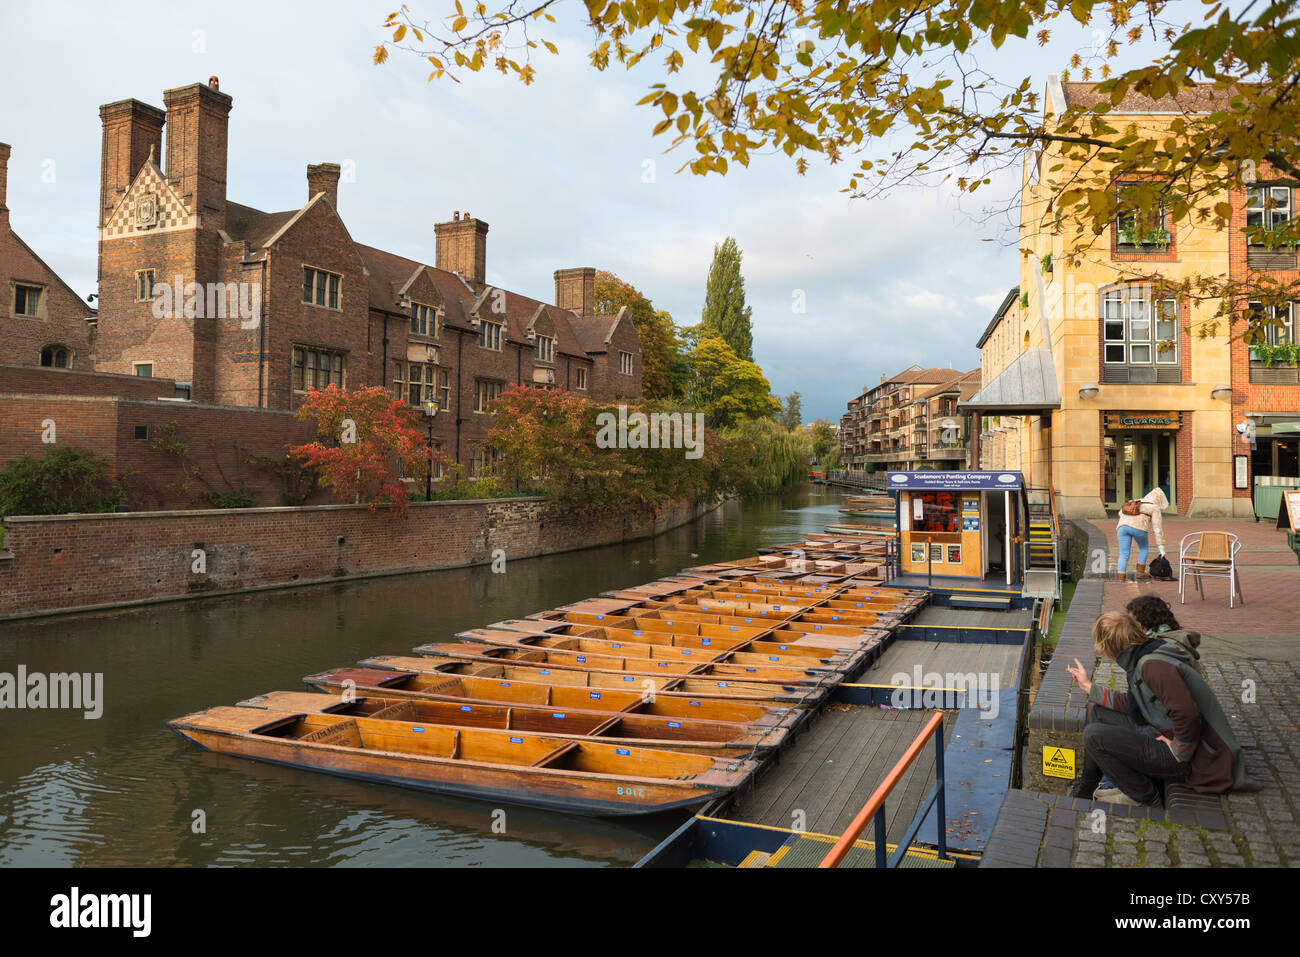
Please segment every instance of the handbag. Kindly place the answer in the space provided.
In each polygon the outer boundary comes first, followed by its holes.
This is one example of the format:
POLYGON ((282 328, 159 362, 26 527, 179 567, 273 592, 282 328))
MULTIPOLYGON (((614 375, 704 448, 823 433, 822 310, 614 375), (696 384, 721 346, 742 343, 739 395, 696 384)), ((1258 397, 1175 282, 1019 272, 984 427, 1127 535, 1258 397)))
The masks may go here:
POLYGON ((1172 581, 1177 580, 1173 577, 1171 564, 1166 556, 1157 556, 1150 564, 1148 568, 1148 572, 1153 579, 1164 581, 1172 581))
POLYGON ((1140 505, 1142 504, 1137 500, 1128 500, 1121 508, 1122 515, 1135 516, 1141 514, 1140 505))

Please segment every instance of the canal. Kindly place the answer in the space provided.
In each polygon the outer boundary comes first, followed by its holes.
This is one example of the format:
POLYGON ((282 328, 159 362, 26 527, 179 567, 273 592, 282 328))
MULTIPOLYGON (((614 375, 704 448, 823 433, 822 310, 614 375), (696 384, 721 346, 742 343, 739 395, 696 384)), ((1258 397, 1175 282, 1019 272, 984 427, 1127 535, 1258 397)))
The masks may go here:
POLYGON ((0 625, 0 671, 13 673, 23 664, 28 673, 103 673, 102 716, 88 720, 81 711, 0 710, 0 866, 31 866, 606 866, 633 863, 681 822, 681 815, 601 820, 422 794, 199 752, 165 728, 165 721, 214 705, 227 705, 272 690, 303 690, 301 677, 379 654, 406 654, 417 643, 449 639, 457 631, 527 614, 674 573, 683 567, 753 554, 758 547, 786 542, 840 519, 838 491, 805 485, 784 496, 727 505, 694 523, 646 541, 515 562, 496 575, 487 566, 164 605, 143 610, 0 625))

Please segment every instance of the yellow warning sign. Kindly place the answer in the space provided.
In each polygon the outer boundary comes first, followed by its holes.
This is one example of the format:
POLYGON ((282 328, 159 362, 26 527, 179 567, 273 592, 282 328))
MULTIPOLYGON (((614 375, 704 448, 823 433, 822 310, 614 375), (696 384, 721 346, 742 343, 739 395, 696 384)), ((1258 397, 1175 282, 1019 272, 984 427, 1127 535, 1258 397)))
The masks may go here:
POLYGON ((1075 753, 1073 749, 1059 748, 1044 748, 1042 758, 1043 776, 1060 778, 1075 779, 1075 753))

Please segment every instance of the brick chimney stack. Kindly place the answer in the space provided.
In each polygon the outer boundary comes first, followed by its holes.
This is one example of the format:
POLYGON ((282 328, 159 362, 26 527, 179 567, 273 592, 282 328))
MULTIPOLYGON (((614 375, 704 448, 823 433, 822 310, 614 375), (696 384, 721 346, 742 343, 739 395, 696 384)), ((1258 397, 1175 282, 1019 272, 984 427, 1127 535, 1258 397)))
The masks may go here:
POLYGON ((157 163, 162 161, 162 135, 166 117, 162 110, 134 99, 128 99, 107 104, 100 107, 102 130, 101 175, 101 197, 98 221, 102 227, 148 158, 152 149, 157 163))
POLYGON ((165 172, 168 180, 181 194, 182 200, 198 213, 201 225, 209 230, 225 226, 227 165, 228 118, 233 102, 232 97, 210 86, 197 83, 164 91, 167 135, 165 172))
POLYGON ((554 274, 555 284, 555 303, 558 308, 570 310, 582 316, 590 316, 594 314, 594 287, 596 270, 592 267, 578 267, 556 270, 554 274))
POLYGON ((324 192, 332 208, 337 209, 338 187, 342 168, 336 163, 324 163, 316 165, 308 165, 307 170, 308 194, 308 202, 319 193, 324 192))
POLYGON ((435 264, 437 268, 458 273, 476 287, 485 286, 486 256, 486 236, 489 229, 488 223, 472 218, 467 211, 462 218, 458 213, 452 221, 435 224, 436 249, 435 254, 435 264))
POLYGON ((11 151, 11 145, 0 142, 0 228, 8 227, 9 213, 7 205, 7 169, 11 151))

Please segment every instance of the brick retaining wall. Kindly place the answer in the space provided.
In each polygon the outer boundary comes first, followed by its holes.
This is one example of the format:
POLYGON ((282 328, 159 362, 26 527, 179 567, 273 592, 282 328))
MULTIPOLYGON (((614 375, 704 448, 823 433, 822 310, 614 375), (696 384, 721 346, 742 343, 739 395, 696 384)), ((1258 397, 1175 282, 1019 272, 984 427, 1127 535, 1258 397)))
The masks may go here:
POLYGON ((487 563, 499 547, 507 561, 648 537, 687 523, 710 510, 709 506, 683 504, 639 514, 617 509, 560 510, 537 497, 411 504, 405 517, 395 510, 350 505, 63 516, 10 517, 4 520, 6 552, 0 553, 0 619, 171 600, 214 594, 487 563))

